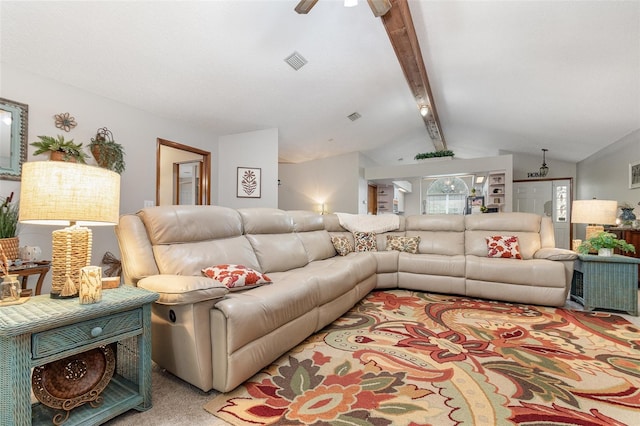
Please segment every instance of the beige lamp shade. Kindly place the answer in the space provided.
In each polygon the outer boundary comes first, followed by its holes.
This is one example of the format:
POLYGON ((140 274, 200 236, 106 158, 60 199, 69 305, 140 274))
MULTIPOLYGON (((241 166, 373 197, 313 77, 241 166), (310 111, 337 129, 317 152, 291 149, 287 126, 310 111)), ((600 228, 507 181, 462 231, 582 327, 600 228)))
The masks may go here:
POLYGON ((21 223, 56 225, 67 225, 75 223, 81 226, 93 226, 116 225, 119 219, 120 175, 115 172, 99 167, 60 161, 25 162, 22 167, 19 219, 21 223))
POLYGON ((81 164, 59 161, 45 161, 41 162, 26 162, 22 167, 19 219, 21 223, 49 225, 73 225, 64 229, 52 232, 52 298, 76 297, 80 286, 80 272, 83 267, 89 266, 91 261, 92 233, 88 226, 115 225, 119 219, 119 203, 120 175, 107 169, 81 164))
POLYGON ((602 225, 616 225, 617 205, 619 204, 614 200, 606 200, 593 199, 589 200, 574 200, 572 206, 571 223, 587 224, 585 231, 585 237, 587 240, 598 235, 605 230, 602 225))
POLYGON ((616 221, 618 205, 617 201, 613 200, 607 200, 592 199, 588 200, 574 200, 572 206, 571 223, 602 225, 615 225, 616 221))

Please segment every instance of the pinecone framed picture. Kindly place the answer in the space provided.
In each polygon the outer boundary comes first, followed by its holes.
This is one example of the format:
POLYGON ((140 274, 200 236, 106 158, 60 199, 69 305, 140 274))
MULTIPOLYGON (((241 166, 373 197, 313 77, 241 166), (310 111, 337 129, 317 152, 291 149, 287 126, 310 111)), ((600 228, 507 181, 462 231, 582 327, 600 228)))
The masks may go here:
POLYGON ((237 198, 261 198, 261 168, 237 167, 237 198))

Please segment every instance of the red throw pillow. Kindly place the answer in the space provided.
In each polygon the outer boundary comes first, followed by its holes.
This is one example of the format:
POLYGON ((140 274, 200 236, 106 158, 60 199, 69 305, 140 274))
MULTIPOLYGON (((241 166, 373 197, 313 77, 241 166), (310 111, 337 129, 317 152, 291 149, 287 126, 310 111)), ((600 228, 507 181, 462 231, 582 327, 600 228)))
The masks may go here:
POLYGON ((243 287, 249 287, 272 283, 271 279, 264 274, 242 265, 228 264, 219 265, 202 269, 202 273, 206 276, 215 280, 221 283, 230 289, 237 289, 243 287))
POLYGON ((486 237, 488 253, 488 257, 493 258, 507 258, 522 259, 520 252, 518 240, 517 236, 493 236, 489 237, 486 237))

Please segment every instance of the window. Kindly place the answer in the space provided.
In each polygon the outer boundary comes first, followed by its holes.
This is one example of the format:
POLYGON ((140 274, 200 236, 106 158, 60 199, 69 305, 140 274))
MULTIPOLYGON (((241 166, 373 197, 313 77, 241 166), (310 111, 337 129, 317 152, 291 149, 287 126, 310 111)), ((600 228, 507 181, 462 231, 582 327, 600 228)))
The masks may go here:
POLYGON ((425 214, 463 214, 466 206, 466 198, 469 194, 469 189, 467 183, 463 180, 457 177, 443 177, 434 180, 428 187, 426 195, 426 205, 424 210, 425 214))
POLYGON ((554 184, 555 206, 555 210, 553 213, 553 220, 556 222, 567 222, 568 214, 568 185, 562 184, 554 184))

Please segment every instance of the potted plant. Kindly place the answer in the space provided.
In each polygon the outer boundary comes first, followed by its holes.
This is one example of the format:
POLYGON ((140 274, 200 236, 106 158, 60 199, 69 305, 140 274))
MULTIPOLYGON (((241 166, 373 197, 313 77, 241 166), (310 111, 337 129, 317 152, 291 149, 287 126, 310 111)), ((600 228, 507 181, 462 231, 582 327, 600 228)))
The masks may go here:
POLYGON ((0 243, 6 255, 10 260, 14 260, 18 258, 19 247, 18 228, 19 209, 17 204, 11 202, 13 197, 13 191, 9 197, 5 198, 0 205, 0 243))
POLYGON ((98 130, 95 137, 91 139, 89 146, 91 152, 99 166, 111 170, 120 174, 125 170, 124 151, 122 144, 114 142, 112 133, 105 127, 98 130))
POLYGON ((82 163, 86 163, 87 154, 82 150, 82 143, 76 144, 73 139, 66 141, 63 135, 59 135, 55 138, 50 136, 37 136, 41 141, 33 142, 30 145, 37 148, 33 155, 37 155, 49 152, 51 160, 82 163))
POLYGON ((602 232, 584 241, 578 246, 578 252, 582 254, 586 254, 593 250, 598 252, 599 255, 604 256, 611 256, 614 249, 618 249, 623 252, 631 252, 635 253, 635 247, 631 244, 627 243, 625 240, 617 239, 615 234, 607 232, 602 232))
POLYGON ((436 151, 424 153, 420 153, 415 155, 414 159, 417 160, 425 159, 429 158, 448 157, 452 157, 455 155, 453 151, 449 150, 443 150, 439 151, 436 151))

